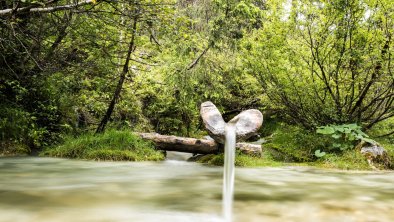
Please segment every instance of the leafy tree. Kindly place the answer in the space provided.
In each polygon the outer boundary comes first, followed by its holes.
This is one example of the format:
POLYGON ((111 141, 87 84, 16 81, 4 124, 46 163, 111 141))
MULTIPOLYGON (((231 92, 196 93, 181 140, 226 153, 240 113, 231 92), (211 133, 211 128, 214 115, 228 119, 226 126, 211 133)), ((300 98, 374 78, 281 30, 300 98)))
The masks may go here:
POLYGON ((26 1, 0 1, 0 99, 0 104, 3 110, 0 115, 2 120, 9 122, 1 127, 3 134, 3 140, 11 140, 28 144, 33 147, 38 147, 52 140, 64 126, 61 121, 62 117, 60 113, 60 96, 54 93, 55 90, 49 82, 49 74, 63 67, 65 62, 69 61, 69 54, 58 53, 60 43, 66 35, 73 13, 65 12, 60 12, 56 15, 45 13, 50 11, 36 12, 37 7, 46 7, 45 3, 26 1), (15 118, 19 118, 21 126, 15 127, 11 126, 17 123, 15 118), (55 63, 53 58, 62 58, 55 63), (4 133, 11 130, 13 135, 4 133), (41 17, 41 13, 46 14, 41 17))
POLYGON ((245 59, 251 71, 255 73, 265 91, 271 100, 278 107, 282 107, 287 115, 295 122, 299 123, 308 128, 335 123, 358 123, 363 125, 365 129, 371 128, 374 124, 394 116, 394 77, 392 72, 393 28, 393 1, 345 0, 323 1, 301 1, 294 1, 286 7, 277 7, 286 2, 273 2, 269 3, 270 18, 263 28, 255 32, 244 44, 245 59))
POLYGON ((164 65, 153 71, 155 81, 152 81, 154 85, 153 91, 144 97, 145 113, 151 120, 156 131, 161 133, 172 134, 190 135, 196 133, 202 126, 199 120, 199 106, 203 101, 212 100, 224 113, 225 118, 228 118, 244 109, 260 107, 261 89, 253 76, 245 72, 237 49, 239 40, 253 29, 259 26, 260 20, 253 20, 261 15, 260 9, 249 1, 180 1, 174 19, 171 23, 173 27, 169 28, 167 36, 176 38, 168 39, 164 36, 163 50, 161 56, 164 65))

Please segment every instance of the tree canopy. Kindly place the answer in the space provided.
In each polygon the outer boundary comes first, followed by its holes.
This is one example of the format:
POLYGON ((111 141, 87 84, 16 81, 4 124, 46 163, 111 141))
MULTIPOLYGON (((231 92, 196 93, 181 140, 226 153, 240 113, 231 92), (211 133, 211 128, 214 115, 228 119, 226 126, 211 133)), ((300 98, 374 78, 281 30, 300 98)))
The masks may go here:
POLYGON ((128 127, 135 131, 154 131, 165 134, 188 135, 198 134, 202 127, 198 112, 200 103, 209 100, 214 102, 222 112, 226 121, 242 110, 254 108, 292 124, 298 124, 308 129, 331 124, 355 123, 367 129, 394 116, 394 89, 393 58, 394 3, 390 0, 282 0, 265 1, 244 0, 4 0, 0 0, 0 140, 26 144, 35 149, 57 141, 65 134, 87 131, 103 132, 108 127, 128 127))

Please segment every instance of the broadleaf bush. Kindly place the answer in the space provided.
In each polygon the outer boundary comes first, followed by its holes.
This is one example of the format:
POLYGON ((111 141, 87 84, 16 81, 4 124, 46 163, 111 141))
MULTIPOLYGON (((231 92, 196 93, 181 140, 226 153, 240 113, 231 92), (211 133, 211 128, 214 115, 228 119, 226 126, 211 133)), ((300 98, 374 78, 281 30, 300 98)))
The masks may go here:
MULTIPOLYGON (((333 125, 321 126, 317 128, 316 132, 319 134, 325 135, 330 138, 331 144, 330 151, 342 151, 351 149, 355 146, 358 141, 364 141, 373 144, 377 144, 374 140, 369 138, 367 134, 363 132, 361 126, 354 124, 342 124, 340 125, 333 125)), ((324 156, 325 153, 320 150, 316 150, 315 156, 320 157, 324 156)))

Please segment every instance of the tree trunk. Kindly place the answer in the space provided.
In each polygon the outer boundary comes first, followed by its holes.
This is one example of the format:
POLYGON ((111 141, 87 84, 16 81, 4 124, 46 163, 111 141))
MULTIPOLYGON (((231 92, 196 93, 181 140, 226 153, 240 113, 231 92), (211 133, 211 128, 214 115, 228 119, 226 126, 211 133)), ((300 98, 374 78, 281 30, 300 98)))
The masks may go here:
POLYGON ((121 92, 126 75, 129 71, 129 64, 131 56, 131 54, 134 48, 135 43, 135 39, 137 23, 137 18, 134 18, 133 23, 132 34, 128 49, 128 50, 125 62, 123 66, 123 69, 120 75, 118 83, 115 91, 111 101, 109 105, 105 115, 96 130, 96 134, 104 132, 106 125, 108 122, 110 118, 115 107, 116 103, 118 100, 121 92))
MULTIPOLYGON (((166 135, 162 135, 155 133, 137 133, 141 138, 149 140, 155 143, 156 148, 161 150, 194 153, 203 154, 207 154, 218 153, 222 151, 222 146, 213 140, 209 140, 192 138, 172 136, 166 135)), ((262 149, 261 145, 245 143, 236 143, 236 149, 244 153, 252 155, 261 155, 262 149)))

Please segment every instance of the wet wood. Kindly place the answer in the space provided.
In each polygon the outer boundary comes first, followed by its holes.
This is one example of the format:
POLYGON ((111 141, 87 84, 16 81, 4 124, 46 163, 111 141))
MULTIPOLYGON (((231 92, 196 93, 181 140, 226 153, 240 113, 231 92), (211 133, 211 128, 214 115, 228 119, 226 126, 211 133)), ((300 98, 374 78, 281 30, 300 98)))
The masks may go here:
MULTIPOLYGON (((222 151, 221 148, 222 146, 213 140, 200 139, 184 137, 179 137, 171 135, 163 135, 156 133, 137 133, 140 137, 151 141, 155 143, 156 148, 161 150, 172 151, 184 152, 202 154, 207 154, 218 153, 222 151)), ((236 143, 236 149, 246 154, 255 155, 260 155, 262 151, 261 145, 246 143, 236 143)))

